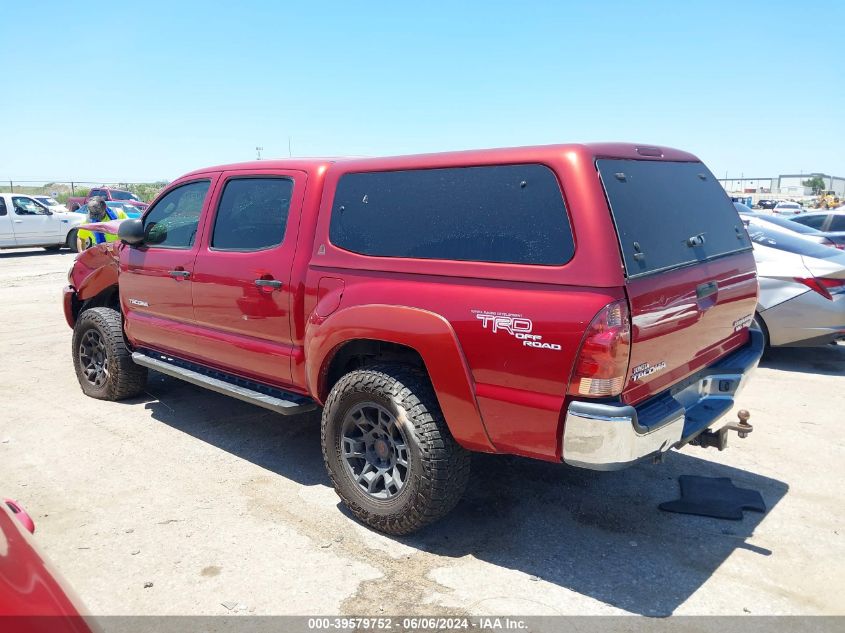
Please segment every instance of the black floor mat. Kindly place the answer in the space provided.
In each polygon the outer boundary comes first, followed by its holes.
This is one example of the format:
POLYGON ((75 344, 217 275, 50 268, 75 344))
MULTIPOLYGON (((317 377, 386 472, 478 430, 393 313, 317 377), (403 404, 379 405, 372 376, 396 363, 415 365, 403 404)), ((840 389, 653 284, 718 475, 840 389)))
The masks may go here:
POLYGON ((662 503, 658 507, 665 511, 734 520, 743 520, 743 510, 765 512, 767 508, 759 491, 736 487, 729 478, 717 478, 682 475, 679 479, 681 494, 681 499, 662 503))

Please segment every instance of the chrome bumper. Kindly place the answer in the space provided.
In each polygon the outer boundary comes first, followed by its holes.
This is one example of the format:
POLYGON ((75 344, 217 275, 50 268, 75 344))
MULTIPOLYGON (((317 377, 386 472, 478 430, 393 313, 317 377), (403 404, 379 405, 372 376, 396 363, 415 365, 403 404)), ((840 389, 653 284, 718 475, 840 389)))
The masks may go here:
POLYGON ((743 388, 749 375, 756 367, 763 352, 764 340, 761 332, 752 329, 749 341, 746 345, 663 393, 635 407, 621 404, 572 401, 568 407, 564 425, 562 450, 564 462, 574 466, 598 470, 618 470, 647 457, 660 454, 687 442, 716 422, 733 407, 735 398, 743 388))

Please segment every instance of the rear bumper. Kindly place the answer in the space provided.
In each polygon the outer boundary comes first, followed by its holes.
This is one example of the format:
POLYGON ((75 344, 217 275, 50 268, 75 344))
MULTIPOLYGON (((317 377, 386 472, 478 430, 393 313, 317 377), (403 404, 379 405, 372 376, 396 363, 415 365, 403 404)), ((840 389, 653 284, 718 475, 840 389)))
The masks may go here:
POLYGON ((647 457, 662 453, 687 442, 716 422, 733 407, 735 398, 742 389, 750 373, 756 368, 764 348, 763 333, 751 329, 749 341, 746 345, 676 385, 667 391, 636 406, 573 400, 568 407, 564 425, 562 450, 564 462, 574 466, 598 470, 618 470, 647 457))

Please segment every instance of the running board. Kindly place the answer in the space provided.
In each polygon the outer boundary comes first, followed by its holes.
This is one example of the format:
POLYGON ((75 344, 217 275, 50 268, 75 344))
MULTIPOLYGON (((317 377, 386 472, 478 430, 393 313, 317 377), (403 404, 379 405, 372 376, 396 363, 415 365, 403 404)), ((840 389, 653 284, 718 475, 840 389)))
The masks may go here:
POLYGON ((314 410, 317 405, 309 398, 249 381, 162 354, 151 352, 156 357, 137 351, 132 354, 133 362, 156 371, 208 389, 273 411, 285 415, 295 415, 314 410))

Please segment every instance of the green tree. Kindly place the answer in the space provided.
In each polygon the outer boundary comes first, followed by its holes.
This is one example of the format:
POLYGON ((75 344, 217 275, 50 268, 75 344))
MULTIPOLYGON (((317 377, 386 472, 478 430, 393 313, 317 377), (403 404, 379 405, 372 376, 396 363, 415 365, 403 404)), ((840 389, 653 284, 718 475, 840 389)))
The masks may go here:
POLYGON ((812 189, 813 193, 817 195, 824 191, 826 186, 825 181, 819 176, 814 176, 809 179, 802 182, 803 185, 812 189))

